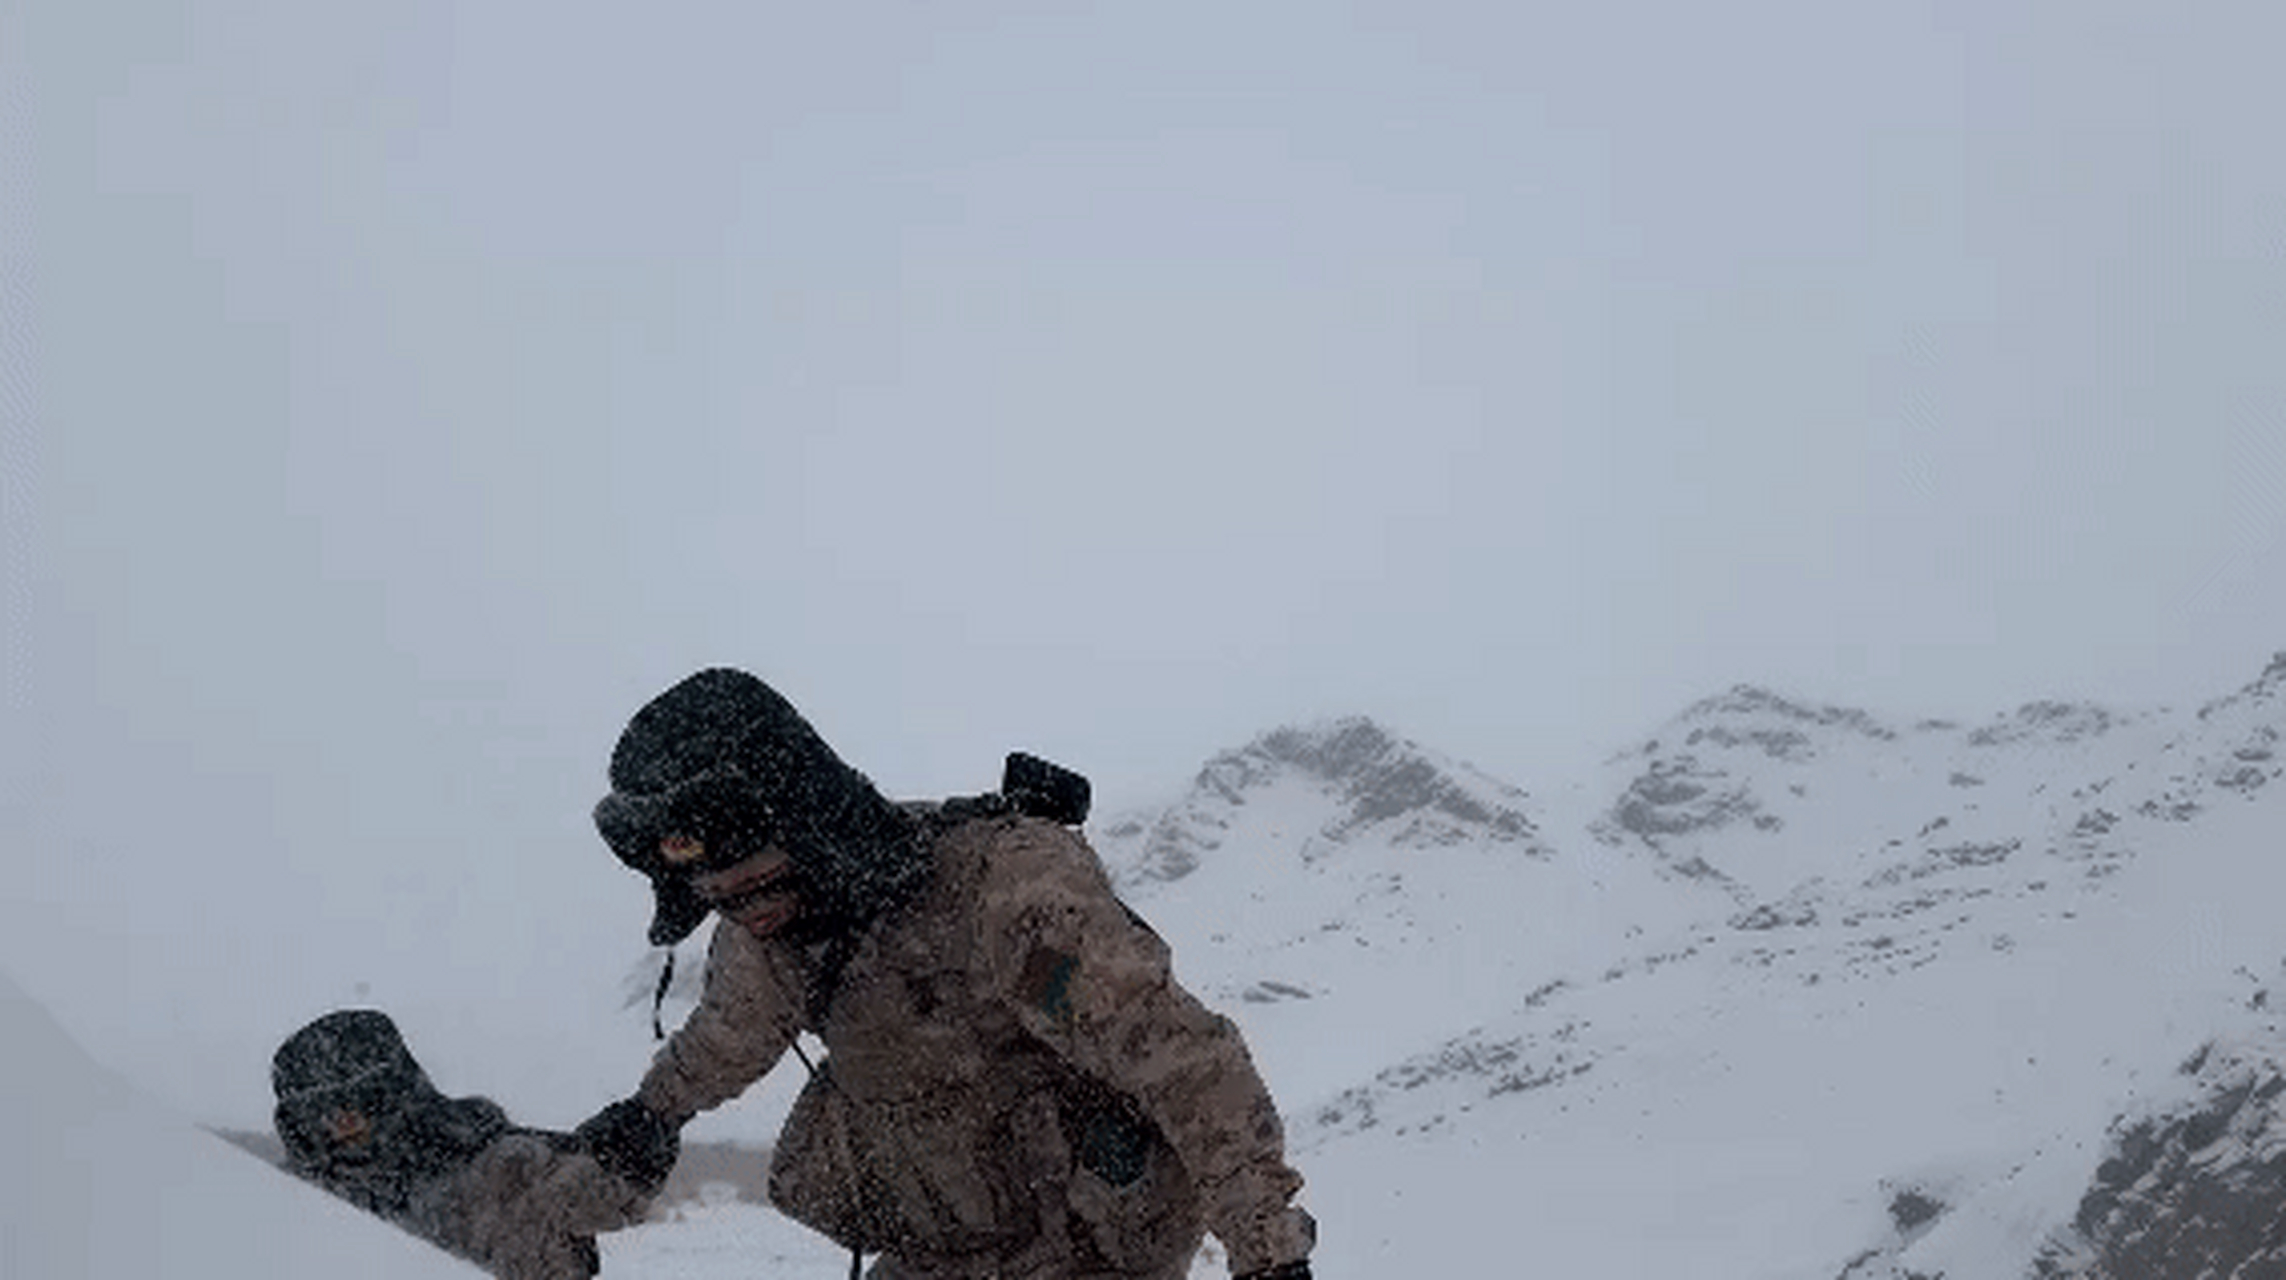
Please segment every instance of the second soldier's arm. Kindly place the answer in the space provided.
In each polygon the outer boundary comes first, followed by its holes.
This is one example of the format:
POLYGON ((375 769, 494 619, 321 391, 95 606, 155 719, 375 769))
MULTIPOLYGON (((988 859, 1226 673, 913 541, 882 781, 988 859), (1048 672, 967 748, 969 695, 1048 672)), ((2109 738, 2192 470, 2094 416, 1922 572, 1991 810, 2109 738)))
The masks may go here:
POLYGON ((698 1007, 658 1051, 634 1095, 610 1104, 581 1125, 576 1135, 582 1147, 608 1171, 650 1195, 662 1184, 679 1156, 679 1129, 695 1114, 730 1100, 767 1073, 792 1043, 799 1025, 791 992, 797 989, 790 956, 781 948, 756 941, 742 929, 717 928, 709 950, 704 988, 698 1007))
POLYGON ((479 1263, 500 1280, 585 1280, 598 1271, 595 1235, 641 1222, 649 1205, 647 1192, 613 1175, 562 1135, 513 1129, 483 1149, 453 1182, 446 1246, 479 1263))
POLYGON ((790 951, 781 944, 762 942, 736 927, 717 927, 710 947, 703 992, 697 1009, 661 1046, 634 1097, 645 1106, 677 1127, 695 1114, 734 1098, 769 1071, 792 1044, 799 1027, 799 980, 790 951))

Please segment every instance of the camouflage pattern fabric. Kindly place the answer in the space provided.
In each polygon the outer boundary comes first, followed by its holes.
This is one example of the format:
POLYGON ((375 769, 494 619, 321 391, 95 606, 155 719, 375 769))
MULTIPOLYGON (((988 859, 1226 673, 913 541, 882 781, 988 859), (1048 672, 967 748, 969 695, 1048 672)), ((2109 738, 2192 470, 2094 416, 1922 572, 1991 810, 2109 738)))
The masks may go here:
POLYGON ((1167 946, 1116 898, 1095 855, 1072 830, 1034 819, 999 815, 932 829, 932 880, 918 898, 839 940, 759 939, 726 924, 715 931, 701 1004, 656 1056, 637 1096, 677 1121, 736 1096, 770 1069, 802 1030, 822 1036, 829 1058, 798 1099, 774 1155, 770 1196, 783 1211, 851 1247, 887 1254, 875 1274, 916 1279, 1182 1276, 1206 1229, 1223 1241, 1236 1274, 1307 1257, 1314 1232, 1307 1215, 1291 1203, 1302 1179, 1284 1160, 1282 1122, 1234 1024, 1208 1010, 1173 980, 1167 946))
POLYGON ((282 1045, 273 1063, 277 1129, 292 1172, 507 1280, 585 1280, 599 1270, 594 1234, 640 1222, 647 1206, 639 1194, 577 1149, 570 1136, 514 1127, 501 1107, 486 1098, 445 1098, 419 1068, 386 1015, 370 1010, 346 1010, 320 1017, 282 1045))
POLYGON ((646 1199, 587 1155, 561 1149, 560 1136, 520 1129, 493 1142, 456 1174, 440 1182, 433 1197, 418 1207, 407 1227, 506 1280, 583 1280, 600 1270, 595 1235, 641 1222, 647 1209, 646 1199))

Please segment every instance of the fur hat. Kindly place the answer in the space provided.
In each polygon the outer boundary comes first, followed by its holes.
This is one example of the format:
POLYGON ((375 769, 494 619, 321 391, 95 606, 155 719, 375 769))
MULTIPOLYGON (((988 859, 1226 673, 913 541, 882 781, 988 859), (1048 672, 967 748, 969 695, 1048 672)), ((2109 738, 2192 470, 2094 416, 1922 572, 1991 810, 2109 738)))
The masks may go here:
POLYGON ((408 1049, 391 1018, 375 1009, 345 1009, 328 1013, 295 1032, 273 1055, 272 1081, 277 1100, 274 1123, 290 1168, 365 1208, 403 1223, 418 1189, 453 1173, 510 1126, 504 1110, 486 1098, 447 1099, 438 1091, 408 1049), (354 1128, 339 1128, 346 1117, 355 1117, 354 1128))
POLYGON ((273 1121, 292 1165, 299 1170, 339 1173, 343 1162, 372 1163, 377 1154, 361 1143, 344 1144, 331 1130, 333 1116, 346 1112, 361 1116, 369 1134, 395 1131, 407 1116, 438 1098, 436 1090, 405 1045, 391 1018, 375 1009, 345 1009, 325 1014, 291 1035, 274 1053, 271 1076, 276 1102, 273 1121))
POLYGON ((911 895, 927 877, 928 865, 915 820, 882 796, 862 774, 841 761, 789 702, 755 675, 716 667, 689 676, 635 713, 614 749, 609 768, 611 789, 593 812, 598 831, 620 861, 651 879, 657 904, 648 937, 656 945, 673 945, 695 930, 709 910, 687 875, 774 841, 793 862, 804 917, 813 924, 860 922, 911 895), (686 866, 668 866, 659 848, 670 835, 696 842, 697 856, 686 866))
POLYGON ((342 1009, 324 1015, 295 1032, 275 1052, 271 1071, 274 1095, 282 1103, 367 1085, 394 1086, 398 1091, 427 1086, 427 1078, 410 1053, 393 1021, 384 1012, 368 1009, 342 1009))

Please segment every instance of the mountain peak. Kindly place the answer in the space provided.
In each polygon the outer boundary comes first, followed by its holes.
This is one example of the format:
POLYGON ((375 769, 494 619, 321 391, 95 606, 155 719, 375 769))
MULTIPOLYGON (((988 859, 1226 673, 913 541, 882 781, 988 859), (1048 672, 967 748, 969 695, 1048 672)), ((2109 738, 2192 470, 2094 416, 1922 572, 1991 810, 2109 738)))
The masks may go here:
POLYGON ((1291 772, 1335 790, 1347 808, 1322 834, 1337 841, 1363 828, 1404 819, 1408 825, 1392 834, 1395 844, 1450 843, 1478 836, 1505 841, 1528 840, 1537 830, 1524 810, 1529 801, 1524 792, 1396 735, 1368 717, 1350 716, 1302 726, 1285 726, 1262 735, 1242 750, 1217 757, 1201 772, 1202 783, 1231 769, 1255 779, 1291 772))
POLYGON ((2041 741, 2066 744, 2102 737, 2124 722, 2121 715, 2095 703, 2039 700, 2024 704, 1990 724, 1972 731, 1966 739, 1970 745, 1983 747, 2000 746, 2029 741, 2041 741))
POLYGON ((2270 703, 2286 691, 2286 650, 2275 653, 2265 670, 2254 680, 2237 691, 2206 704, 2197 714, 2201 720, 2209 719, 2217 712, 2230 708, 2270 703))
POLYGON ((1344 780, 1364 774, 1404 746, 1389 730, 1367 717, 1349 716, 1305 726, 1284 726, 1258 737, 1250 748, 1273 760, 1289 764, 1326 780, 1344 780))
POLYGON ((1186 798, 1159 815, 1116 820, 1101 833, 1107 845, 1142 842, 1131 873, 1146 879, 1177 880, 1198 867, 1202 853, 1216 849, 1240 813, 1286 787, 1297 787, 1333 809, 1311 839, 1336 845, 1370 834, 1394 847, 1444 846, 1480 840, 1538 848, 1538 831, 1525 792, 1400 736, 1367 716, 1347 716, 1272 729, 1242 747, 1216 754, 1200 769, 1186 798))
POLYGON ((1805 703, 1758 685, 1739 684, 1722 694, 1693 703, 1676 718, 1676 725, 1693 724, 1692 741, 1725 733, 1721 726, 1748 720, 1781 728, 1763 730, 1764 746, 1802 740, 1805 728, 1831 727, 1882 741, 1894 740, 1899 734, 1863 710, 1805 703), (1705 727, 1709 721, 1719 727, 1705 727))

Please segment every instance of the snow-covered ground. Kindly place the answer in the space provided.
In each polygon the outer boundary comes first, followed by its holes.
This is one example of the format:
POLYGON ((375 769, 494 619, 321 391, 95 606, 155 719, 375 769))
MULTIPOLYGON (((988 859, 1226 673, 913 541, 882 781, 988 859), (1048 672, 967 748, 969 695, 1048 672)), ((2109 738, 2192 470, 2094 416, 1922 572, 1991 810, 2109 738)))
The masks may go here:
POLYGON ((10 1280, 153 1280, 158 1277, 227 1277, 231 1280, 309 1280, 313 1277, 357 1277, 375 1280, 468 1280, 482 1272, 259 1161, 148 1098, 90 1060, 10 977, 0 977, 0 1197, 0 1275, 10 1280))
MULTIPOLYGON (((2021 1277, 2088 1188, 2114 1119, 2167 1104, 2192 1086, 2180 1067, 2211 1039, 2269 1035, 2286 938, 2275 904, 2286 899, 2286 791, 2272 750, 2286 727, 2286 662, 2234 694, 2188 712, 2035 704, 1979 725, 1896 723, 1744 689, 1695 705, 1578 786, 1534 796, 1360 720, 1283 730, 1216 758, 1169 804, 1098 818, 1093 837, 1132 903, 1172 940, 1183 980, 1243 1024, 1282 1106, 1323 1234, 1321 1277, 1456 1273, 1880 1280, 1912 1273, 1967 1280, 2021 1277)), ((89 1066, 35 1006, 7 987, 9 1276, 156 1274, 460 1274, 453 1264, 202 1135, 89 1066), (223 1259, 210 1268, 147 1268, 137 1250, 223 1259)), ((603 1241, 607 1276, 662 1279, 845 1275, 846 1256, 762 1208, 721 1198, 603 1241)), ((737 1123, 767 1132, 786 1088, 774 1079, 737 1123)))

